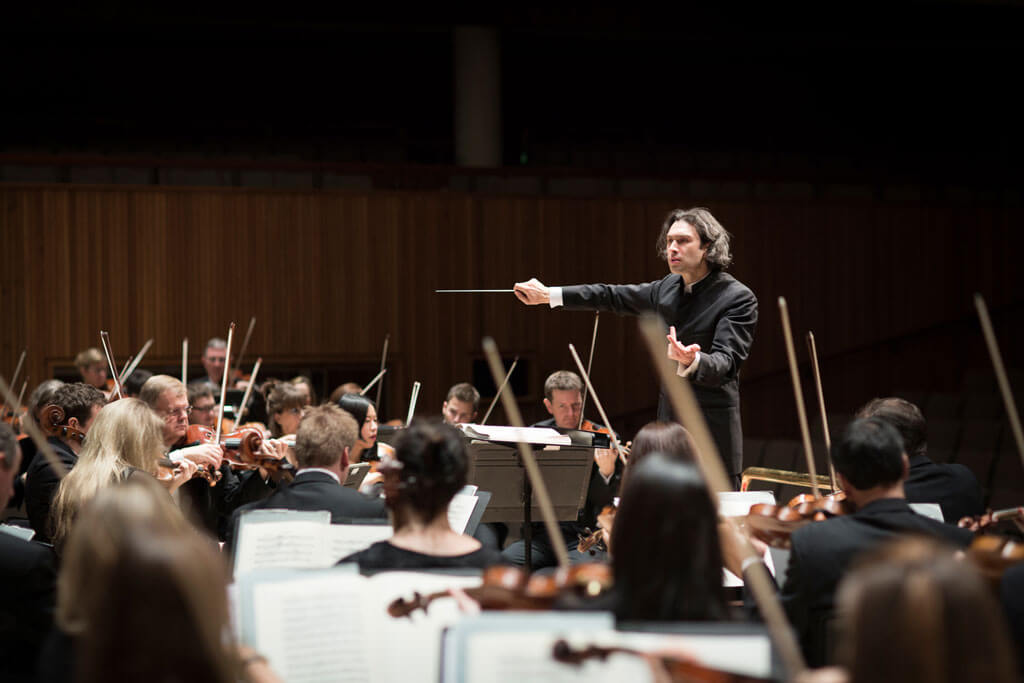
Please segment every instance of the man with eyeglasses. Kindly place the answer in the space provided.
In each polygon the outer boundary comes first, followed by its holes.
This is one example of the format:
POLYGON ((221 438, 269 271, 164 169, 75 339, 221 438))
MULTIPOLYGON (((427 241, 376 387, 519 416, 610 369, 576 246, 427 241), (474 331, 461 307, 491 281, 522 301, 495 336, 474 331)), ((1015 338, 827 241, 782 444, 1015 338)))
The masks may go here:
POLYGON ((206 383, 188 386, 188 401, 191 411, 189 418, 189 424, 195 424, 214 429, 216 425, 217 406, 212 389, 206 383))

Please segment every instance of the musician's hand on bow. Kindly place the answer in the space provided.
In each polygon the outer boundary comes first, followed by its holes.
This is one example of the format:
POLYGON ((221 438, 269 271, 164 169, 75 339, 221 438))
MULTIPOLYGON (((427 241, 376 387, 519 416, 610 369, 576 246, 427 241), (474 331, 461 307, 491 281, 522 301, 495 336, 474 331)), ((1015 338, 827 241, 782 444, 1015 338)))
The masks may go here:
POLYGON ((208 443, 185 448, 174 452, 175 459, 187 459, 198 465, 203 465, 215 469, 219 468, 223 459, 223 452, 220 446, 216 444, 208 443))
POLYGON ((701 349, 698 344, 684 345, 677 340, 675 326, 671 326, 666 337, 668 341, 667 357, 680 363, 685 367, 689 367, 695 359, 697 354, 701 349))
POLYGON ((618 456, 616 450, 611 448, 605 449, 599 448, 594 450, 594 459, 599 468, 601 475, 606 478, 611 477, 615 471, 616 461, 618 456))
POLYGON ((514 292, 517 298, 526 305, 533 305, 548 304, 550 301, 550 295, 549 288, 535 278, 532 278, 528 281, 514 284, 514 292))
POLYGON ((192 479, 199 467, 189 459, 185 459, 178 463, 172 478, 165 483, 169 492, 173 492, 185 483, 192 479))

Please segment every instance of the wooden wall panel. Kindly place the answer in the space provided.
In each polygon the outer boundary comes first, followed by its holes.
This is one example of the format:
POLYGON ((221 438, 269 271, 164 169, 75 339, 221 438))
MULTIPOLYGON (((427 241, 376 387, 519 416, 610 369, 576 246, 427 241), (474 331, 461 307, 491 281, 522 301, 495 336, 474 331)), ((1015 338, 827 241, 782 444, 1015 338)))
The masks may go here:
MULTIPOLYGON (((190 337, 194 372, 203 342, 237 321, 239 343, 251 315, 259 320, 246 358, 306 363, 377 363, 384 334, 391 333, 391 372, 388 377, 389 416, 403 416, 413 380, 424 383, 418 412, 434 415, 449 384, 469 378, 482 335, 493 335, 506 355, 522 354, 531 364, 528 417, 540 418, 540 386, 548 371, 572 366, 566 346, 571 340, 585 357, 589 349, 593 314, 522 307, 509 295, 436 295, 437 288, 503 288, 534 275, 550 285, 590 281, 637 282, 661 278, 665 267, 654 254, 654 237, 672 200, 486 197, 449 193, 374 193, 4 185, 0 190, 1 302, 5 323, 0 334, 0 373, 10 375, 21 347, 29 348, 28 370, 35 382, 98 340, 99 329, 108 329, 121 361, 153 336, 152 363, 176 363, 183 335, 190 337)), ((752 201, 710 206, 734 236, 734 274, 753 288, 762 306, 754 349, 742 376, 746 432, 765 436, 795 433, 776 299, 786 295, 797 335, 813 328, 822 354, 827 392, 837 411, 897 388, 954 389, 964 368, 988 364, 972 332, 971 292, 982 291, 996 311, 1012 362, 1020 363, 1016 339, 1023 287, 1015 257, 1021 251, 1021 207, 752 201)), ((632 319, 604 315, 594 368, 595 380, 609 411, 638 424, 654 411, 656 388, 632 319)))

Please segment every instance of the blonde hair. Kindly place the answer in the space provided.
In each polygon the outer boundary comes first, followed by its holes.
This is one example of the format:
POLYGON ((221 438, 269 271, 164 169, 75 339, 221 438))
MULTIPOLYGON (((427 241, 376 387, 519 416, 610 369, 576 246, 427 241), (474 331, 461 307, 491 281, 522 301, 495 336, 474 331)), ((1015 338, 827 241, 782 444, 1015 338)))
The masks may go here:
POLYGON ((154 375, 145 382, 140 391, 139 398, 151 408, 155 410, 161 396, 168 390, 175 390, 175 396, 187 396, 187 391, 184 385, 176 378, 166 375, 154 375))
POLYGON ((129 398, 109 404, 97 415, 84 442, 76 464, 69 474, 62 480, 52 505, 50 519, 54 545, 60 548, 67 536, 79 510, 102 489, 123 478, 132 468, 152 474, 156 474, 157 462, 164 452, 163 422, 142 400, 129 398))
POLYGON ((188 524, 164 490, 153 479, 137 478, 101 492, 84 510, 69 540, 58 584, 57 622, 65 633, 76 637, 77 678, 83 681, 157 678, 231 682, 241 680, 241 665, 224 635, 228 625, 226 591, 227 567, 212 545, 188 524), (167 641, 175 644, 175 655, 169 659, 161 657, 167 641))
POLYGON ((315 467, 331 467, 338 463, 346 448, 351 449, 358 437, 359 427, 352 415, 335 405, 328 404, 309 410, 300 423, 297 432, 294 450, 300 468, 315 467))
POLYGON ((85 368, 96 363, 101 363, 105 362, 105 357, 99 350, 93 347, 94 348, 89 348, 78 353, 75 359, 75 365, 79 368, 85 368))
POLYGON ((294 408, 304 408, 307 404, 306 395, 299 387, 294 384, 275 379, 270 379, 262 385, 261 391, 265 397, 266 403, 267 421, 273 437, 277 438, 283 435, 281 427, 275 417, 275 413, 294 408))

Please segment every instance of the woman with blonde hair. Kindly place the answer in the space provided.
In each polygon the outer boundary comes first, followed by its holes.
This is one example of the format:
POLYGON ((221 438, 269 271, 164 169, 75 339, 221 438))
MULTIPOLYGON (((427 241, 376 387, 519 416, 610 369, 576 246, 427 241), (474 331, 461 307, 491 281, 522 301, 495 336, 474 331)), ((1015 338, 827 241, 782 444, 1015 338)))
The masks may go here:
MULTIPOLYGON (((50 512, 50 523, 55 547, 61 548, 80 509, 101 490, 138 472, 153 476, 158 475, 158 463, 164 455, 163 421, 140 399, 122 399, 106 406, 96 417, 85 440, 76 465, 61 482, 50 512)), ((178 464, 178 472, 164 483, 172 492, 187 481, 195 472, 196 466, 186 460, 178 464)))
POLYGON ((264 383, 261 390, 265 398, 267 409, 267 422, 273 438, 279 438, 288 434, 295 434, 305 409, 308 404, 308 396, 301 387, 289 382, 272 379, 264 383))
POLYGON ((261 656, 248 656, 228 638, 227 567, 215 546, 192 527, 155 481, 147 477, 134 477, 122 485, 102 490, 84 509, 67 542, 62 571, 58 582, 57 623, 62 635, 52 639, 43 661, 43 678, 71 674, 79 682, 122 680, 175 680, 205 683, 265 682, 277 680, 261 656))

